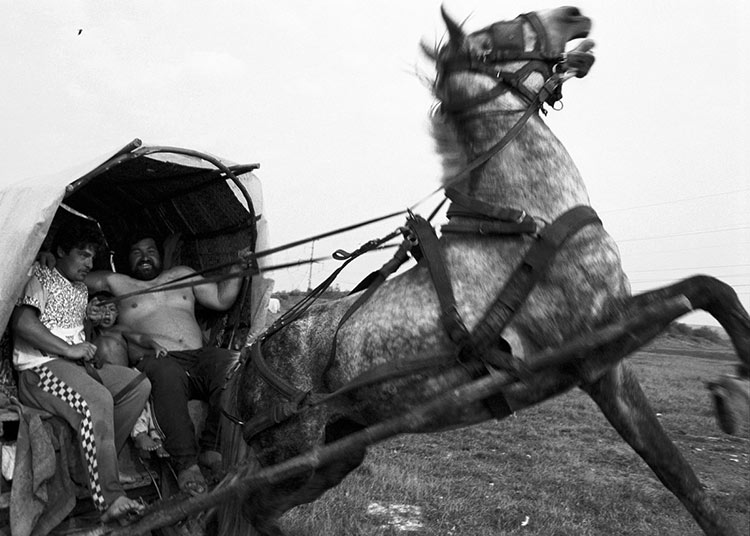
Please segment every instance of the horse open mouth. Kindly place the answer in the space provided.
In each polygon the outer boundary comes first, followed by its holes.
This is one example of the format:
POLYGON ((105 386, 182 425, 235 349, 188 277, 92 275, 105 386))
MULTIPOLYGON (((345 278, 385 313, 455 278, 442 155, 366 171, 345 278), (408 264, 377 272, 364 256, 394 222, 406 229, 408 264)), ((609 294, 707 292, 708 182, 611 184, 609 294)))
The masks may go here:
POLYGON ((586 28, 577 33, 572 36, 571 40, 574 39, 584 38, 588 37, 589 34, 591 29, 591 24, 590 20, 586 17, 580 17, 581 20, 587 22, 587 24, 586 28))
POLYGON ((580 26, 582 28, 576 33, 572 34, 570 40, 575 39, 588 37, 592 27, 592 22, 590 18, 583 15, 579 9, 575 7, 566 7, 561 20, 572 27, 580 26))

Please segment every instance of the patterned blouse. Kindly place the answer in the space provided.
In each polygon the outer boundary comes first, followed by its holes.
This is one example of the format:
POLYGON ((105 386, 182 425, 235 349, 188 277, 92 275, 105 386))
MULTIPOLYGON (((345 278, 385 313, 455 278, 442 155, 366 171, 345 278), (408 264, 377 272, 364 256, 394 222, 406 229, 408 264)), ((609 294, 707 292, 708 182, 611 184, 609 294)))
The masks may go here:
MULTIPOLYGON (((70 344, 76 344, 85 341, 83 324, 88 300, 88 292, 84 283, 70 281, 57 270, 34 264, 33 272, 16 306, 26 305, 35 308, 39 313, 39 320, 54 334, 70 344)), ((16 337, 13 356, 16 369, 23 370, 35 367, 57 357, 45 354, 20 337, 16 337)))

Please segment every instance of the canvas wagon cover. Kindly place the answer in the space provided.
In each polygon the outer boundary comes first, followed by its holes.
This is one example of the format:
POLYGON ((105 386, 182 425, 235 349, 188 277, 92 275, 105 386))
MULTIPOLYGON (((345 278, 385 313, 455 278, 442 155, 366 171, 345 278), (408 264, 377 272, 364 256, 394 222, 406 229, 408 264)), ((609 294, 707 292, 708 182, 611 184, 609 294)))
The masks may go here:
MULTIPOLYGON (((85 188, 77 189, 76 182, 112 159, 123 150, 110 152, 85 164, 49 176, 20 180, 0 189, 0 283, 0 332, 4 330, 18 295, 28 275, 29 269, 49 230, 58 208, 64 200, 94 218, 106 220, 105 236, 116 236, 117 219, 107 219, 107 205, 120 207, 125 201, 121 192, 107 198, 107 189, 114 191, 114 185, 118 178, 116 172, 106 179, 111 184, 93 178, 85 188), (98 206, 90 201, 89 192, 95 192, 106 201, 98 206), (64 199, 70 191, 71 197, 64 199)), ((181 213, 169 215, 169 221, 177 222, 177 228, 170 228, 158 214, 154 214, 153 222, 155 226, 162 224, 162 233, 201 231, 190 227, 200 224, 205 228, 210 218, 216 221, 216 225, 225 227, 233 222, 231 212, 235 211, 234 220, 248 215, 237 214, 238 206, 211 206, 211 199, 204 196, 192 201, 192 205, 175 206, 173 210, 181 213), (219 213, 219 209, 226 209, 228 214, 219 213)), ((213 165, 195 157, 170 153, 158 153, 144 157, 153 163, 154 172, 166 175, 171 165, 184 170, 196 169, 196 176, 216 169, 213 165)), ((267 247, 268 233, 263 211, 263 203, 260 182, 252 173, 243 173, 240 180, 249 193, 253 204, 251 211, 257 228, 256 250, 267 247)), ((169 197, 176 184, 165 184, 163 191, 153 187, 132 190, 140 196, 156 196, 169 197)), ((138 151, 147 151, 158 146, 141 144, 138 140, 138 151)), ((244 202, 238 187, 229 185, 244 206, 244 202)), ((223 165, 232 166, 231 162, 220 160, 223 165)), ((189 180, 184 180, 185 188, 191 187, 189 180)), ((206 262, 211 263, 209 254, 206 262)), ((152 198, 151 205, 156 206, 152 198)))

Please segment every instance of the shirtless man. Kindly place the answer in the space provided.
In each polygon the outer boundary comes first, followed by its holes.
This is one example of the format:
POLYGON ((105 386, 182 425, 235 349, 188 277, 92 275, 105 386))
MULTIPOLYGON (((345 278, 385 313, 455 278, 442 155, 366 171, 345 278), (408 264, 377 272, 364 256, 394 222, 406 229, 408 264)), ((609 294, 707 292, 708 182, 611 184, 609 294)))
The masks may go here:
MULTIPOLYGON (((190 399, 200 399, 209 402, 209 408, 205 428, 200 440, 201 456, 207 465, 216 464, 218 455, 218 432, 221 393, 226 374, 238 357, 236 352, 212 347, 203 347, 202 333, 195 316, 196 303, 213 310, 223 311, 229 309, 237 297, 241 286, 241 278, 231 278, 218 283, 213 282, 187 288, 144 294, 125 299, 120 304, 120 322, 129 329, 148 335, 170 351, 165 358, 156 359, 151 355, 131 355, 131 361, 151 379, 153 407, 157 423, 165 434, 165 446, 175 464, 178 475, 178 485, 182 491, 195 495, 207 492, 207 485, 198 465, 198 445, 195 439, 195 430, 189 415, 187 404, 190 399)), ((119 296, 146 289, 195 273, 193 269, 179 265, 163 271, 161 252, 152 234, 141 234, 132 238, 128 256, 129 275, 110 272, 90 272, 85 281, 91 292, 105 290, 119 296)), ((233 271, 241 270, 241 266, 234 266, 233 271)))

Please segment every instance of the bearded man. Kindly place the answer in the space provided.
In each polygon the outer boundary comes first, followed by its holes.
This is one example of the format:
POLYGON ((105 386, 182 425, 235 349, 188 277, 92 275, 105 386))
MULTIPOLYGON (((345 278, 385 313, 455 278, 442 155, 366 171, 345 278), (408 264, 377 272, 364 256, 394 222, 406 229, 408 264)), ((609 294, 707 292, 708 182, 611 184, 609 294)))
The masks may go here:
MULTIPOLYGON (((218 431, 221 393, 227 372, 236 362, 239 353, 219 348, 203 346, 202 331, 195 317, 195 303, 213 310, 222 311, 229 309, 237 298, 241 285, 241 278, 232 278, 219 282, 208 282, 192 287, 141 294, 120 301, 120 322, 128 328, 148 335, 169 351, 166 357, 158 358, 145 349, 129 348, 131 362, 151 380, 154 417, 165 437, 164 445, 176 468, 179 488, 192 495, 204 494, 208 487, 197 462, 214 467, 221 461, 218 452, 218 431), (196 441, 195 429, 188 410, 188 400, 199 399, 209 403, 207 419, 200 441, 196 441)), ((186 266, 174 266, 164 271, 162 254, 155 237, 150 234, 141 234, 131 238, 128 253, 129 275, 104 271, 90 272, 84 281, 91 292, 106 290, 117 296, 127 295, 195 274, 195 270, 186 266)), ((190 281, 201 281, 202 277, 197 275, 190 281)), ((242 270, 240 266, 233 266, 232 271, 242 270)))

